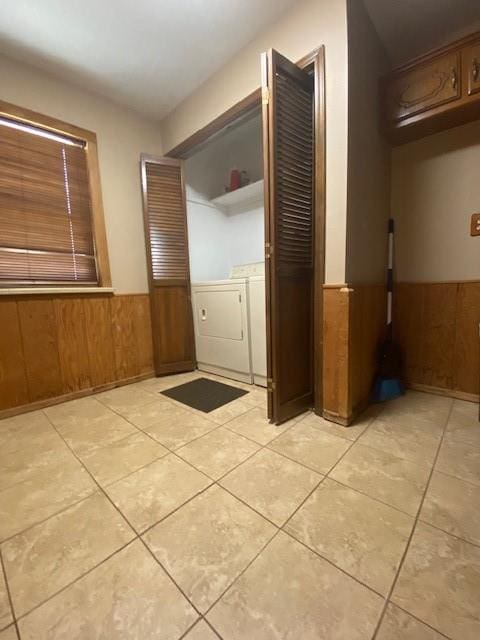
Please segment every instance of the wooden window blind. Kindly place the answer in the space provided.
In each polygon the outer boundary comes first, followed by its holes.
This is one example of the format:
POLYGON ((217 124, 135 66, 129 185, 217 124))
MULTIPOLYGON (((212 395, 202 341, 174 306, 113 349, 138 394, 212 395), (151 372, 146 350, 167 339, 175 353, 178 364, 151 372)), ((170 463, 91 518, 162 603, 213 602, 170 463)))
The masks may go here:
POLYGON ((86 143, 77 139, 55 134, 48 130, 0 117, 0 286, 43 284, 66 284, 97 285, 98 281, 92 220, 92 207, 87 160, 86 143))
POLYGON ((148 230, 150 245, 151 267, 152 281, 168 279, 188 280, 189 274, 187 229, 181 169, 180 165, 146 162, 145 166, 146 182, 146 194, 148 217, 148 230))

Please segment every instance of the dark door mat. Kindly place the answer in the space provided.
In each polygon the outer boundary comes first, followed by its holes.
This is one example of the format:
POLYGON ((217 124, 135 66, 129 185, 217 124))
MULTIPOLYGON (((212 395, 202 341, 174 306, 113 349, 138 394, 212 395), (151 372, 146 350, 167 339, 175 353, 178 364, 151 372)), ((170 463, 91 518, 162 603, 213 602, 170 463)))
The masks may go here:
POLYGON ((208 413, 248 393, 247 391, 205 378, 200 378, 195 380, 166 390, 160 393, 166 396, 201 411, 208 413))

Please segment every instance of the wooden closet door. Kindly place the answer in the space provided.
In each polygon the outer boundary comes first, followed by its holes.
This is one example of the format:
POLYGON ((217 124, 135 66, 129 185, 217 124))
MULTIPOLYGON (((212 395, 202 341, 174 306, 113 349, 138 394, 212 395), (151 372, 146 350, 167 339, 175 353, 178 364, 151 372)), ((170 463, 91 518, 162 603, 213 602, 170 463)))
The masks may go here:
POLYGON ((313 402, 313 253, 314 195, 314 83, 310 76, 274 50, 262 55, 262 99, 264 154, 267 326, 268 412, 270 420, 278 424, 306 410, 313 402))
POLYGON ((191 305, 186 203, 182 161, 168 158, 155 158, 148 156, 142 156, 141 167, 146 244, 149 278, 155 372, 159 375, 191 370, 195 368, 195 357, 192 309, 191 305))

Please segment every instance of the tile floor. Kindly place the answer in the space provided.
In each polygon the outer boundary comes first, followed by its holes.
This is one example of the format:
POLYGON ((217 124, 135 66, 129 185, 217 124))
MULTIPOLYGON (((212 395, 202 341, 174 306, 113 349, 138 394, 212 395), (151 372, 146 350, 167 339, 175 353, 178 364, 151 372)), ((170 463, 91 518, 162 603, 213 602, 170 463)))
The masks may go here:
POLYGON ((161 379, 152 379, 0 422, 0 640, 147 640, 151 639, 224 640, 478 640, 480 636, 480 429, 477 405, 413 392, 386 405, 372 409, 353 427, 343 429, 310 413, 277 428, 265 420, 265 392, 259 389, 207 415, 158 395, 162 389, 194 378, 197 374, 184 374, 161 379))

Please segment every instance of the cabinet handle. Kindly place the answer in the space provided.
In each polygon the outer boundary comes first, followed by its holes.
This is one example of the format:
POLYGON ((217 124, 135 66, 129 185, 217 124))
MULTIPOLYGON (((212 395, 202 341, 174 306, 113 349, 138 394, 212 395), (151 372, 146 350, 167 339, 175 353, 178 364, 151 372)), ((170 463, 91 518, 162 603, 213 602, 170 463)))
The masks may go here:
POLYGON ((474 82, 478 81, 479 77, 479 65, 477 59, 474 57, 472 61, 472 78, 474 82))
POLYGON ((451 73, 451 85, 453 89, 456 89, 457 87, 457 73, 455 68, 452 68, 451 73))

